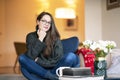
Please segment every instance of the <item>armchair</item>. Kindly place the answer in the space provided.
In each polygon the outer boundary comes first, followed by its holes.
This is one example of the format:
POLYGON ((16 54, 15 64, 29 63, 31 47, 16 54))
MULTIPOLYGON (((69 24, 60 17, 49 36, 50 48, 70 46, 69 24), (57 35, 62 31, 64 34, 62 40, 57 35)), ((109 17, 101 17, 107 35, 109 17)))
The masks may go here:
POLYGON ((79 39, 78 38, 74 36, 75 37, 72 37, 65 39, 62 40, 63 49, 64 53, 72 52, 76 52, 77 48, 78 50, 79 43, 79 39))

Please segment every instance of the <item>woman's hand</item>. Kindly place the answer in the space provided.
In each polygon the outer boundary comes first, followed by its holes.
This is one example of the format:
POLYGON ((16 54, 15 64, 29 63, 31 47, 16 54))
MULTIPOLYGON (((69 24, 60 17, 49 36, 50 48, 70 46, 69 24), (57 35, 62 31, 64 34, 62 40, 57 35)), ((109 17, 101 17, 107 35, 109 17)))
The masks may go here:
POLYGON ((42 30, 40 30, 38 29, 37 33, 39 38, 38 38, 42 43, 46 35, 46 32, 42 30))

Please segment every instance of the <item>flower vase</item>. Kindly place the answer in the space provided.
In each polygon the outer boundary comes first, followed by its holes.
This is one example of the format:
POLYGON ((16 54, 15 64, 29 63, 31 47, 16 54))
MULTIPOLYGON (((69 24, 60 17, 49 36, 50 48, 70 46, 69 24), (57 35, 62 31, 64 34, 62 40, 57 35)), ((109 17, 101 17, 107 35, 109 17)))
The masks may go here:
POLYGON ((104 57, 96 57, 94 63, 94 74, 100 76, 104 76, 102 75, 106 76, 106 69, 107 65, 106 58, 104 57))

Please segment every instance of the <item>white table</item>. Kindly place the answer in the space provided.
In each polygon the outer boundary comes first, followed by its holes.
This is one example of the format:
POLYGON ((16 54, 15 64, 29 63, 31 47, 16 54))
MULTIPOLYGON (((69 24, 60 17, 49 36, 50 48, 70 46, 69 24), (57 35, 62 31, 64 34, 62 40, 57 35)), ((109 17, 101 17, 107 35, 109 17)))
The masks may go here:
POLYGON ((104 76, 92 77, 83 77, 73 76, 75 77, 70 76, 67 76, 63 77, 59 77, 59 80, 104 80, 104 76))

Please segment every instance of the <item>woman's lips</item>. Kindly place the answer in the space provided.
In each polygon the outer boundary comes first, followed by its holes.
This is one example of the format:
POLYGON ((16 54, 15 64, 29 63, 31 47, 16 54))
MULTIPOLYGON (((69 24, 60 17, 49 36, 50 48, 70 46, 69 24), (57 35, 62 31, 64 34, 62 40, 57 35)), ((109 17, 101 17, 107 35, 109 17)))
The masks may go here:
POLYGON ((46 29, 48 29, 48 27, 43 27, 46 29))

